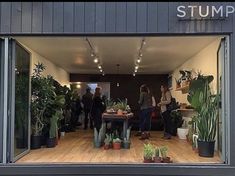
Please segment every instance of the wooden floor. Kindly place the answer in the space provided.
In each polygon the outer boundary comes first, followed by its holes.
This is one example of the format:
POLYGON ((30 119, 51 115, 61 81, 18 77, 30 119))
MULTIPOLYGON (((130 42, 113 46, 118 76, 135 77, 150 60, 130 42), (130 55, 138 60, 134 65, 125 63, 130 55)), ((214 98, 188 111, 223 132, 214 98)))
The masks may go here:
POLYGON ((16 162, 19 163, 75 163, 83 163, 87 162, 92 163, 142 163, 143 151, 143 144, 149 142, 158 146, 164 145, 168 146, 169 150, 169 156, 172 158, 174 163, 197 163, 201 162, 208 163, 221 163, 218 153, 212 158, 207 158, 199 157, 197 153, 193 151, 191 145, 185 140, 179 140, 177 136, 170 140, 161 139, 162 132, 152 132, 150 140, 142 141, 133 135, 136 133, 132 131, 131 142, 131 149, 111 150, 105 150, 102 148, 97 149, 93 147, 93 131, 89 130, 88 131, 80 130, 76 131, 78 132, 66 133, 65 137, 61 138, 58 145, 54 148, 43 148, 35 150, 31 150, 29 154, 28 154, 16 162))

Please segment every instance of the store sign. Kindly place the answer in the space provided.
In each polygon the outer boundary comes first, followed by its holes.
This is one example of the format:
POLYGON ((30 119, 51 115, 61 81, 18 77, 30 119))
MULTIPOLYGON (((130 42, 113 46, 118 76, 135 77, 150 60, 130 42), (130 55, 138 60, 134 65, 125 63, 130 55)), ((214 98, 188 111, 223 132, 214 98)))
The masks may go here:
POLYGON ((177 17, 182 18, 213 18, 217 17, 218 18, 226 18, 233 14, 235 11, 235 7, 233 6, 228 5, 226 6, 198 6, 194 5, 184 6, 182 5, 177 7, 177 17))

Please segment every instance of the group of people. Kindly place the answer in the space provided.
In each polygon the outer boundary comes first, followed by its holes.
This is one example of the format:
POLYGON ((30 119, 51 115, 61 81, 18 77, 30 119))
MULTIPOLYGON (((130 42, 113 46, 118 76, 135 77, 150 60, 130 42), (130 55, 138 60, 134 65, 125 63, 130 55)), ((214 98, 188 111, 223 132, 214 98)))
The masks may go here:
MULTIPOLYGON (((149 139, 150 135, 151 125, 151 115, 156 105, 155 100, 155 99, 151 93, 149 88, 145 84, 140 87, 140 94, 138 104, 139 102, 140 107, 140 111, 139 132, 135 135, 137 136, 141 136, 140 139, 142 140, 149 139)), ((170 112, 168 108, 168 106, 171 102, 172 97, 170 92, 167 86, 165 85, 161 85, 161 97, 160 101, 157 105, 161 110, 161 115, 163 119, 164 125, 164 133, 163 138, 166 139, 171 139, 171 119, 170 112)))
POLYGON ((95 90, 94 96, 91 92, 91 90, 89 87, 86 89, 86 93, 83 95, 81 101, 78 97, 73 100, 72 102, 72 106, 71 121, 72 129, 75 130, 76 126, 77 126, 79 117, 83 110, 85 116, 84 119, 84 129, 85 131, 88 127, 88 121, 90 125, 90 129, 94 129, 94 125, 98 130, 101 126, 102 122, 102 113, 106 110, 104 97, 105 96, 101 97, 101 88, 99 87, 98 86, 95 90))
MULTIPOLYGON (((151 116, 155 106, 159 107, 161 111, 161 115, 163 119, 164 125, 164 134, 162 138, 167 139, 171 139, 171 119, 170 112, 167 106, 171 103, 172 97, 170 91, 166 85, 161 85, 160 89, 161 91, 161 98, 158 104, 156 104, 155 99, 147 85, 143 84, 140 88, 140 93, 138 102, 140 106, 139 132, 135 135, 140 137, 141 140, 149 139, 150 135, 151 125, 151 116)), ((90 92, 90 88, 86 88, 86 93, 82 96, 82 100, 83 108, 85 116, 84 121, 84 129, 87 129, 88 125, 88 121, 90 121, 90 127, 92 130, 94 126, 98 131, 101 127, 102 123, 102 115, 106 108, 105 101, 103 97, 101 97, 101 87, 96 87, 94 95, 90 92)), ((75 106, 74 112, 77 113, 77 111, 82 111, 82 107, 80 108, 79 102, 75 102, 75 106)), ((72 124, 76 124, 77 118, 73 118, 72 124)), ((77 116, 77 115, 72 113, 72 116, 77 116)))

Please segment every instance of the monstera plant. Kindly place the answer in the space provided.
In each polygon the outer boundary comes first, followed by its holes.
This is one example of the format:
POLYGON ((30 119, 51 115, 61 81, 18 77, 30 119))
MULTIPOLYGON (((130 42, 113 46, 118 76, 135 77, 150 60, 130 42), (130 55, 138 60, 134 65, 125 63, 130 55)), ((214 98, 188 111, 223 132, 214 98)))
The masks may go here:
POLYGON ((199 72, 197 76, 193 79, 191 81, 189 87, 189 93, 187 97, 188 102, 191 104, 191 105, 197 112, 200 111, 202 106, 201 101, 203 97, 204 89, 206 84, 208 83, 208 87, 213 80, 214 79, 212 75, 205 76, 203 75, 199 72))

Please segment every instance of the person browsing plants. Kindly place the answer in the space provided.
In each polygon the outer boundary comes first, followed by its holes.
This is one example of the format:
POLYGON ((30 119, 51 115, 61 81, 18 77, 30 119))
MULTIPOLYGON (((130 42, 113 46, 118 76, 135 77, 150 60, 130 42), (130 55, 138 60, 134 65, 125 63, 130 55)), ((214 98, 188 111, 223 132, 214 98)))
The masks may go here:
POLYGON ((164 134, 163 138, 167 139, 171 139, 171 119, 170 112, 167 107, 168 107, 168 106, 171 102, 171 98, 172 98, 171 94, 167 86, 165 85, 161 85, 161 92, 162 94, 160 102, 159 101, 158 105, 161 109, 161 115, 163 119, 164 123, 164 134))

